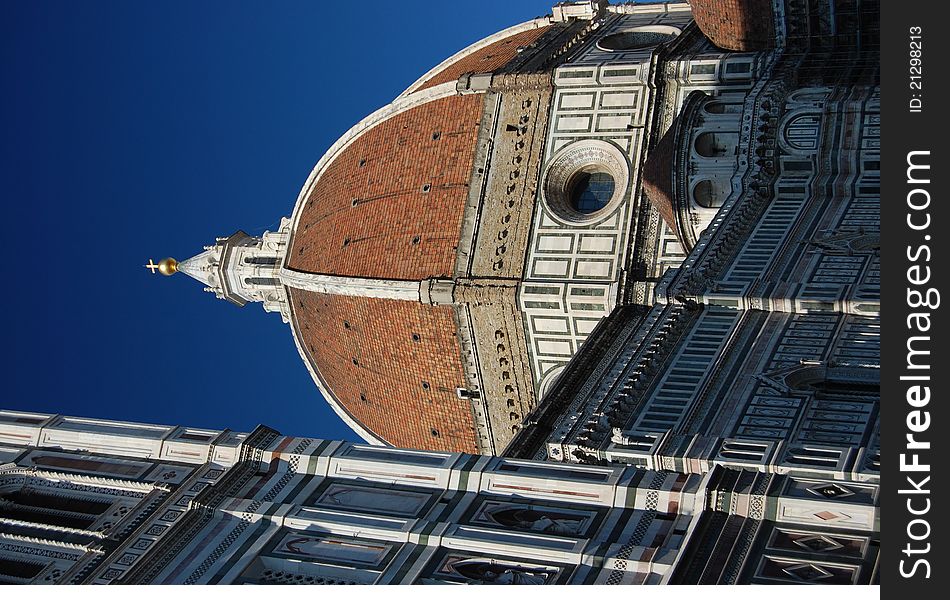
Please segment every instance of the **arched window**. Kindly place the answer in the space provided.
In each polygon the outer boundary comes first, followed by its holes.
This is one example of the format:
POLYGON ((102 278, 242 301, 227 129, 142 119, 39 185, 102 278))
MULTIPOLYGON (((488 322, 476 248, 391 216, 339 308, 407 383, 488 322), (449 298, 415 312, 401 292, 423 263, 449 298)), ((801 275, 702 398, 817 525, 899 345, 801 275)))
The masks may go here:
POLYGON ((808 365, 795 369, 784 376, 785 385, 794 390, 814 390, 821 394, 830 395, 880 395, 880 372, 877 368, 865 367, 831 367, 824 365, 808 365))
POLYGON ((786 123, 783 133, 784 140, 791 149, 798 150, 816 150, 818 146, 818 142, 820 134, 821 120, 820 114, 810 112, 795 116, 786 123))
POLYGON ((618 51, 626 51, 653 47, 676 38, 676 33, 672 33, 665 31, 648 30, 646 27, 641 29, 621 32, 609 35, 600 40, 597 45, 603 50, 618 51))
POLYGON ((708 102, 704 107, 705 112, 712 114, 739 114, 742 109, 742 105, 738 104, 715 101, 716 102, 708 102))
POLYGON ((700 134, 696 139, 695 146, 697 153, 704 157, 712 158, 721 157, 735 153, 735 146, 733 137, 719 133, 709 132, 700 134))
POLYGON ((827 99, 829 92, 826 88, 805 88, 795 92, 788 97, 788 101, 794 103, 822 103, 827 99))
POLYGON ((697 205, 704 208, 720 208, 725 200, 726 194, 717 183, 710 180, 701 180, 693 189, 693 197, 697 205))

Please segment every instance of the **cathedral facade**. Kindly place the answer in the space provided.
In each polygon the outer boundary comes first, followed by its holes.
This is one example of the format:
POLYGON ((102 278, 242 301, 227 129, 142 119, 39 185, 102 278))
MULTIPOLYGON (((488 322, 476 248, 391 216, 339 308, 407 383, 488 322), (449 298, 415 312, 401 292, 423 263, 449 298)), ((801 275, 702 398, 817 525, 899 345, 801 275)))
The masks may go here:
POLYGON ((866 583, 874 576, 877 557, 877 485, 717 468, 703 475, 631 467, 577 465, 432 451, 410 450, 286 436, 263 426, 248 434, 5 411, 0 411, 0 583, 85 584, 537 584, 780 583, 866 583))
POLYGON ((249 435, 1 412, 0 576, 5 580, 83 583, 768 583, 864 583, 876 581, 879 540, 880 190, 878 4, 853 0, 694 0, 689 3, 611 5, 602 1, 559 3, 549 15, 499 32, 450 57, 341 137, 318 162, 279 229, 257 238, 238 231, 183 262, 167 259, 155 266, 168 276, 180 270, 234 305, 256 302, 282 315, 323 398, 369 445, 284 437, 263 426, 249 435))

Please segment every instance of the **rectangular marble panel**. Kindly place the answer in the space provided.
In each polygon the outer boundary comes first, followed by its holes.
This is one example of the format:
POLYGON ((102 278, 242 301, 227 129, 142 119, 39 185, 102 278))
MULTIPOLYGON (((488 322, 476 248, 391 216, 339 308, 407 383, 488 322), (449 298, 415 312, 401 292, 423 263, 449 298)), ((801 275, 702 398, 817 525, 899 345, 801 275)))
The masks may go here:
POLYGON ((613 253, 615 248, 616 236, 592 235, 580 235, 579 252, 586 253, 613 253))
POLYGON ((600 319, 574 318, 574 326, 577 334, 586 336, 592 332, 595 326, 599 323, 600 319))
POLYGON ((632 122, 632 115, 628 114, 621 115, 598 115, 596 126, 596 131, 600 132, 607 131, 625 131, 632 122))
POLYGON ((586 109, 593 109, 595 96, 594 92, 587 92, 583 93, 565 93, 560 95, 559 105, 559 109, 569 110, 586 109))
POLYGON ((569 324, 566 318, 532 317, 533 328, 536 332, 543 333, 559 333, 566 334, 570 333, 569 328, 569 324))
POLYGON ((570 261, 566 260, 543 259, 539 259, 534 261, 532 272, 533 276, 542 276, 566 277, 569 269, 570 261))
POLYGON ((638 93, 631 91, 629 92, 603 92, 601 96, 600 106, 603 108, 632 108, 636 106, 638 93))
POLYGON ((570 357, 573 353, 571 342, 566 340, 544 339, 538 339, 536 341, 539 354, 557 356, 570 357))
POLYGON ((556 121, 555 130, 561 132, 567 132, 590 131, 591 125, 591 116, 569 116, 559 115, 556 121))
POLYGON ((573 245, 573 236, 569 235, 543 234, 538 236, 537 250, 541 252, 554 252, 571 253, 573 245))
POLYGON ((600 279, 609 277, 611 273, 613 261, 607 260, 588 260, 580 259, 576 261, 574 272, 574 277, 587 278, 596 278, 600 279))

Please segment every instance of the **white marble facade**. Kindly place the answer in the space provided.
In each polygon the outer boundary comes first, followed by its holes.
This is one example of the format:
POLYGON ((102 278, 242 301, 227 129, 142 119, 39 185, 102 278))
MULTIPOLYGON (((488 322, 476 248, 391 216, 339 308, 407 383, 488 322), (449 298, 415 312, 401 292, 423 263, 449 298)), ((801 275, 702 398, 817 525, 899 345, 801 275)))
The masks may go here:
MULTIPOLYGON (((830 482, 759 475, 751 489, 742 493, 720 470, 704 476, 618 467, 584 466, 368 446, 280 435, 264 426, 248 434, 0 411, 0 455, 6 463, 0 470, 0 580, 6 583, 149 583, 179 584, 236 583, 312 583, 316 584, 421 583, 540 584, 573 583, 661 583, 675 581, 681 554, 692 544, 703 545, 706 522, 718 514, 738 519, 774 519, 776 535, 791 528, 801 537, 828 539, 830 557, 857 582, 867 555, 845 553, 847 539, 866 548, 877 518, 876 486, 848 484, 826 489, 830 482), (739 500, 722 506, 723 493, 739 500), (186 443, 191 452, 171 452, 186 443)), ((805 564, 800 553, 785 553, 784 560, 805 564)))

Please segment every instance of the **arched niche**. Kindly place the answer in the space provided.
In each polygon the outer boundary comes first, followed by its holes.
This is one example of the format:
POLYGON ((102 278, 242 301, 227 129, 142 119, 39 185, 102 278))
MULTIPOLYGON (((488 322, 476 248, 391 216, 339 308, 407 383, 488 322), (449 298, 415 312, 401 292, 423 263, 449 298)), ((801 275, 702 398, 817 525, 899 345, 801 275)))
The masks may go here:
POLYGON ((830 91, 828 88, 805 88, 796 91, 789 95, 787 99, 787 103, 800 104, 822 104, 827 98, 830 91))
POLYGON ((709 179, 703 179, 694 185, 693 190, 693 199, 695 204, 703 208, 716 209, 721 207, 728 195, 729 191, 719 180, 709 179))
POLYGON ((680 33, 680 29, 670 26, 642 26, 610 34, 600 39, 597 43, 598 48, 607 51, 627 51, 651 48, 668 42, 676 38, 680 33))
POLYGON ((797 112, 788 116, 781 127, 781 143, 788 151, 799 154, 804 153, 812 153, 817 150, 821 136, 822 118, 821 113, 813 110, 808 110, 801 112, 797 112))
POLYGON ((735 134, 723 132, 712 132, 708 131, 698 135, 694 143, 694 147, 698 155, 708 158, 717 158, 736 155, 737 137, 735 134))
POLYGON ((706 113, 716 115, 731 114, 740 114, 743 108, 741 104, 718 101, 712 101, 706 103, 703 108, 706 113))

